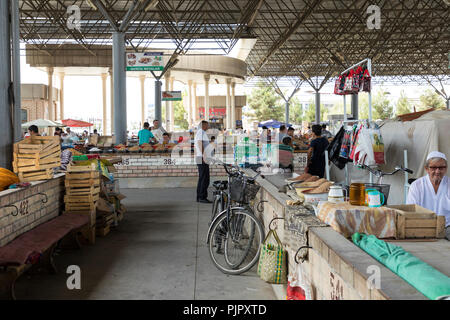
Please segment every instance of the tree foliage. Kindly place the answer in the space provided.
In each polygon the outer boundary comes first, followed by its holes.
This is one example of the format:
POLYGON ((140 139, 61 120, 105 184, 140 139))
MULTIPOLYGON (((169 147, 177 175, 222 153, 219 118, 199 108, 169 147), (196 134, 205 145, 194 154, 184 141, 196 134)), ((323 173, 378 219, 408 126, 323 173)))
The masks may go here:
MULTIPOLYGON (((388 119, 393 117, 393 107, 390 100, 387 95, 388 94, 381 89, 379 89, 372 93, 372 120, 384 119, 388 119)), ((368 119, 369 109, 369 101, 367 93, 360 93, 358 98, 359 116, 358 114, 359 119, 368 119)))
MULTIPOLYGON (((315 101, 316 100, 312 99, 309 102, 308 106, 305 111, 303 118, 303 120, 311 123, 315 123, 315 116, 316 112, 315 101)), ((326 109, 322 103, 320 106, 320 121, 326 121, 327 119, 328 111, 327 107, 326 109)))
POLYGON ((290 101, 289 114, 289 122, 293 124, 298 124, 299 126, 302 122, 303 118, 303 112, 302 105, 300 101, 297 97, 294 96, 290 101))
POLYGON ((253 120, 258 121, 263 121, 272 119, 280 121, 284 121, 284 107, 280 97, 275 91, 273 87, 263 82, 258 82, 257 87, 253 89, 249 97, 248 101, 248 105, 251 110, 251 112, 244 114, 253 120))
MULTIPOLYGON (((187 113, 183 104, 183 101, 174 101, 173 103, 172 101, 174 108, 174 125, 179 127, 185 130, 187 130, 189 125, 187 119, 186 121, 185 114, 187 113)), ((182 97, 185 98, 186 94, 187 93, 183 92, 182 97)))
POLYGON ((399 99, 397 100, 396 109, 396 115, 400 115, 410 113, 412 112, 412 107, 411 103, 406 96, 405 92, 402 89, 399 99))
POLYGON ((430 89, 427 89, 420 97, 420 105, 417 111, 425 110, 431 108, 437 109, 441 109, 445 108, 445 101, 443 97, 434 91, 430 89))

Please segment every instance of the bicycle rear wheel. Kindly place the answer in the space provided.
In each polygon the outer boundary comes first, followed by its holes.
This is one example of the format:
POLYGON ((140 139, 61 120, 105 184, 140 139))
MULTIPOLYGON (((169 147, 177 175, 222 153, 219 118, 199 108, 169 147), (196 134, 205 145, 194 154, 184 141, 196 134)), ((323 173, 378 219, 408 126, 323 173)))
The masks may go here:
POLYGON ((228 225, 227 220, 227 216, 226 212, 222 213, 220 217, 214 222, 208 235, 209 251, 210 256, 215 266, 225 274, 235 275, 243 273, 251 269, 257 263, 262 242, 264 238, 264 229, 258 219, 251 213, 242 209, 232 209, 230 213, 230 220, 228 225))

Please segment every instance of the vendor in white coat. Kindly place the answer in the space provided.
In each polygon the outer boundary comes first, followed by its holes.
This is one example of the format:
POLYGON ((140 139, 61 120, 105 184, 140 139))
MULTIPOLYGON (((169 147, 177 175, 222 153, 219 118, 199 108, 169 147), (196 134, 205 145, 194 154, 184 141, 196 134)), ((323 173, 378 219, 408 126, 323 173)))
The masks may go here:
POLYGON ((418 179, 411 184, 407 199, 407 204, 416 204, 433 211, 437 214, 445 216, 446 220, 446 236, 449 241, 450 239, 450 183, 449 178, 446 174, 448 165, 446 155, 437 151, 432 151, 427 157, 425 168, 427 175, 418 179))

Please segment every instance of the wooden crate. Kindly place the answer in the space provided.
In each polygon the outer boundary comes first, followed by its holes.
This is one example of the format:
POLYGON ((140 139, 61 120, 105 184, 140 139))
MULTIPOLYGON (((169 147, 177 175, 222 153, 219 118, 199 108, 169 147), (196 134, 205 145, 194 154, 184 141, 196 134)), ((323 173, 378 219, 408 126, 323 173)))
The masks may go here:
POLYGON ((53 170, 54 169, 44 169, 46 170, 41 170, 29 172, 22 172, 18 173, 19 180, 22 182, 28 182, 52 179, 54 175, 53 170))
POLYGON ((90 194, 88 195, 77 196, 73 195, 65 195, 64 198, 64 202, 67 203, 93 203, 99 200, 99 194, 95 194, 95 195, 90 194))
POLYGON ((94 202, 90 203, 72 203, 69 202, 65 203, 65 210, 68 211, 92 211, 96 209, 96 205, 94 202))
POLYGON ((437 215, 432 211, 414 204, 408 205, 395 205, 387 206, 397 210, 396 226, 397 228, 397 239, 420 238, 445 238, 445 217, 437 215))
POLYGON ((90 179, 95 179, 100 178, 100 172, 98 171, 78 172, 73 172, 72 170, 71 172, 67 172, 66 175, 65 179, 71 181, 83 180, 90 179))
POLYGON ((103 237, 107 235, 110 231, 110 226, 108 225, 109 226, 101 227, 96 227, 96 234, 97 236, 101 236, 103 237))
POLYGON ((61 150, 58 136, 54 137, 42 137, 32 136, 14 144, 13 161, 13 171, 18 175, 21 182, 27 182, 45 180, 53 178, 53 168, 58 168, 61 164, 61 150))
POLYGON ((97 171, 97 165, 93 163, 90 165, 83 165, 85 166, 79 165, 70 165, 67 167, 67 171, 68 173, 79 172, 86 172, 97 171))
POLYGON ((85 187, 66 187, 66 195, 73 196, 86 196, 93 195, 91 196, 98 195, 100 192, 100 188, 101 187, 93 185, 95 186, 85 187))

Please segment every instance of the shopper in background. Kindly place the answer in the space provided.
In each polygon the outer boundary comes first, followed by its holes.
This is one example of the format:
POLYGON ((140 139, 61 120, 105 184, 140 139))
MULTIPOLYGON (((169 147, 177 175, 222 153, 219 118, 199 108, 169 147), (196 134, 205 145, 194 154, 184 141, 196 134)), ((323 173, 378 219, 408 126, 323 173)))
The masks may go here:
POLYGON ((292 139, 290 136, 286 135, 283 139, 281 144, 279 146, 279 167, 285 169, 289 169, 293 172, 293 149, 290 145, 292 144, 292 139))
POLYGON ((61 128, 57 127, 55 129, 54 136, 62 136, 60 135, 64 132, 63 131, 61 128))
POLYGON ((152 132, 149 130, 150 126, 148 122, 145 122, 144 124, 144 128, 139 131, 138 134, 139 141, 139 145, 141 145, 145 143, 156 143, 156 140, 152 132))
POLYGON ((318 176, 322 179, 324 177, 325 161, 325 156, 324 152, 328 146, 329 143, 327 139, 321 136, 322 132, 322 128, 319 124, 312 125, 312 140, 310 144, 310 147, 308 151, 308 158, 307 165, 305 169, 305 173, 309 173, 309 174, 318 176))
POLYGON ((197 187, 197 202, 206 203, 211 203, 211 201, 207 199, 208 195, 208 189, 210 182, 210 177, 209 166, 207 162, 205 149, 206 150, 209 144, 209 139, 206 133, 209 125, 207 121, 203 120, 200 125, 200 127, 197 131, 194 141, 195 145, 195 155, 196 163, 198 168, 199 176, 197 187))
POLYGON ((327 130, 326 129, 327 125, 326 127, 326 124, 322 124, 322 136, 327 139, 332 138, 333 136, 331 132, 327 130))
POLYGON ((37 126, 36 125, 32 125, 28 127, 28 132, 26 136, 25 134, 25 138, 31 136, 39 136, 39 130, 37 126))
POLYGON ((283 138, 287 135, 287 129, 285 125, 281 125, 279 129, 279 135, 278 140, 279 138, 279 143, 282 143, 283 138))
POLYGON ((425 168, 427 175, 416 180, 410 186, 406 204, 415 204, 428 209, 436 213, 436 214, 445 216, 446 222, 446 238, 450 241, 450 184, 449 177, 446 175, 448 167, 448 163, 445 154, 437 151, 432 151, 427 157, 425 168))

